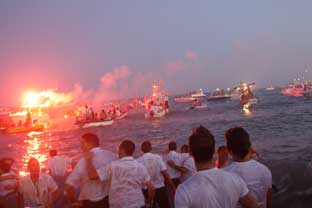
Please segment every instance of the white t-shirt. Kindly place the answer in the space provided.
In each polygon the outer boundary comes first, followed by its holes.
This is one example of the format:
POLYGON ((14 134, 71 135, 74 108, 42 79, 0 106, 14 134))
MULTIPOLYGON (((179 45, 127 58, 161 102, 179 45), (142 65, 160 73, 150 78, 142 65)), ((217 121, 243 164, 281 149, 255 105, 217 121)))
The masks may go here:
POLYGON ((270 171, 267 167, 260 163, 254 160, 250 160, 246 162, 232 162, 232 164, 224 168, 223 169, 223 170, 234 173, 241 177, 244 180, 248 187, 251 193, 253 194, 257 201, 259 207, 266 207, 266 198, 268 189, 272 189, 272 176, 270 171))
POLYGON ((178 208, 234 208, 237 206, 239 199, 247 195, 249 191, 244 181, 238 176, 234 174, 229 173, 219 169, 214 168, 209 170, 199 171, 192 176, 186 181, 179 185, 175 197, 175 207, 178 208))
MULTIPOLYGON (((88 176, 87 170, 87 166, 85 158, 81 158, 67 179, 65 183, 75 187, 80 186, 79 200, 89 200, 95 202, 101 200, 108 195, 109 183, 105 182, 101 182, 100 180, 90 180, 88 176)), ((117 159, 117 155, 109 151, 104 150, 99 147, 95 147, 90 151, 94 153, 93 160, 93 164, 96 169, 104 167, 114 160, 117 159)))
POLYGON ((55 155, 57 156, 55 156, 48 160, 46 167, 49 169, 52 176, 66 176, 67 168, 71 163, 72 161, 72 159, 66 157, 55 155))
POLYGON ((130 208, 139 208, 145 205, 144 197, 142 191, 146 183, 151 180, 146 169, 143 165, 136 161, 135 161, 133 157, 125 157, 121 159, 114 161, 109 165, 105 168, 101 168, 97 170, 99 176, 102 181, 109 180, 111 184, 109 192, 109 204, 111 208, 123 208, 125 207, 130 208))
POLYGON ((159 188, 163 187, 165 186, 164 182, 164 178, 161 172, 167 170, 166 166, 162 160, 162 158, 158 155, 150 153, 146 153, 141 156, 141 157, 137 159, 138 162, 145 166, 147 170, 153 184, 156 189, 159 188))
POLYGON ((44 173, 40 173, 39 176, 39 180, 35 183, 33 183, 30 177, 30 175, 28 175, 21 179, 19 183, 19 191, 24 197, 25 206, 48 206, 49 198, 51 193, 56 191, 58 189, 57 185, 53 179, 50 175, 44 173))
MULTIPOLYGON (((16 186, 17 184, 17 180, 15 179, 7 179, 9 180, 0 181, 0 196, 3 197, 4 197, 15 192, 15 190, 13 189, 8 189, 5 187, 10 186, 16 186)), ((5 173, 0 176, 15 176, 17 175, 11 172, 7 173, 5 173)))
POLYGON ((169 153, 165 156, 163 158, 165 164, 166 164, 168 172, 171 178, 172 179, 179 178, 181 175, 181 173, 175 169, 170 167, 167 163, 168 160, 173 160, 174 162, 177 166, 181 166, 182 158, 181 159, 181 154, 176 152, 177 151, 169 151, 169 153))
POLYGON ((188 172, 186 173, 181 174, 180 180, 181 178, 181 183, 185 181, 189 178, 195 173, 196 173, 196 168, 194 160, 188 153, 182 153, 183 156, 181 157, 184 157, 181 163, 181 166, 184 167, 188 169, 188 172))

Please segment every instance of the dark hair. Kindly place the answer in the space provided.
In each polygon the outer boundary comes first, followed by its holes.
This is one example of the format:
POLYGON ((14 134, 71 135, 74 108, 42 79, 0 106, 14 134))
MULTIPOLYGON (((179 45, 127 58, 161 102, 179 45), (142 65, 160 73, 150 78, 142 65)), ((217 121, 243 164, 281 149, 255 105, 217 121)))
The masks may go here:
POLYGON ((251 146, 251 143, 249 138, 249 134, 241 127, 234 127, 236 128, 232 128, 226 131, 225 135, 226 141, 226 143, 228 150, 232 152, 233 154, 241 159, 245 158, 248 153, 251 146))
POLYGON ((189 146, 187 144, 183 144, 180 148, 180 152, 184 152, 188 153, 189 151, 189 146))
POLYGON ((87 133, 83 135, 82 134, 82 139, 87 143, 95 147, 98 147, 99 145, 99 140, 97 136, 97 135, 91 133, 87 133))
POLYGON ((151 142, 147 141, 144 141, 141 146, 141 148, 142 152, 146 153, 151 151, 152 147, 151 142))
POLYGON ((214 137, 210 132, 209 130, 204 127, 200 126, 200 127, 196 129, 201 131, 195 131, 189 138, 189 145, 191 154, 194 158, 195 162, 199 163, 206 162, 212 160, 214 152, 215 152, 215 142, 214 137))
POLYGON ((57 150, 56 149, 51 149, 53 150, 50 150, 49 154, 52 158, 53 157, 57 155, 57 150))
POLYGON ((168 146, 169 151, 175 150, 174 151, 178 148, 177 147, 176 142, 173 142, 173 141, 169 143, 168 146))
POLYGON ((131 156, 132 156, 135 150, 135 146, 134 142, 133 142, 130 140, 125 140, 120 144, 120 148, 124 150, 126 154, 126 155, 131 156))
POLYGON ((31 157, 28 162, 28 168, 29 168, 31 163, 36 163, 39 167, 40 165, 40 164, 38 160, 36 158, 32 157, 31 157))
POLYGON ((11 168, 12 164, 13 166, 14 160, 11 158, 2 158, 0 161, 0 169, 4 172, 2 173, 6 173, 10 172, 11 168))

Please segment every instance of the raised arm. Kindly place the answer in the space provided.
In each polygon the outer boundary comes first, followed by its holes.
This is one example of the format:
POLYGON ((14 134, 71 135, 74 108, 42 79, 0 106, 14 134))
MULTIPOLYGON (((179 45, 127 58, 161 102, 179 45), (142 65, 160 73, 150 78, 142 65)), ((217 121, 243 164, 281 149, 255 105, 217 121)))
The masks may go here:
POLYGON ((172 160, 168 160, 167 163, 169 166, 173 168, 182 173, 186 173, 190 170, 189 169, 181 166, 176 165, 174 161, 172 160))

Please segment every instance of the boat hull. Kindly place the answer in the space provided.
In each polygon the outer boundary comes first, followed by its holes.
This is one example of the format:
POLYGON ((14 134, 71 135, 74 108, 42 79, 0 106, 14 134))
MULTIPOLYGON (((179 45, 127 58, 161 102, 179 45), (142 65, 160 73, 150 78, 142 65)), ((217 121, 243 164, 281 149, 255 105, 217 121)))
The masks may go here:
POLYGON ((156 113, 150 112, 146 112, 144 116, 145 116, 145 118, 149 119, 156 118, 160 118, 166 115, 168 112, 164 111, 161 111, 156 113))
POLYGON ((86 123, 81 126, 83 128, 99 127, 109 126, 113 124, 115 122, 112 120, 108 120, 110 121, 101 121, 86 123))
POLYGON ((218 101, 231 99, 231 96, 210 96, 212 97, 208 97, 207 100, 208 101, 218 101))
POLYGON ((13 134, 24 133, 28 133, 34 131, 42 131, 44 129, 44 125, 40 124, 39 125, 26 127, 22 127, 8 128, 1 131, 5 134, 13 134))

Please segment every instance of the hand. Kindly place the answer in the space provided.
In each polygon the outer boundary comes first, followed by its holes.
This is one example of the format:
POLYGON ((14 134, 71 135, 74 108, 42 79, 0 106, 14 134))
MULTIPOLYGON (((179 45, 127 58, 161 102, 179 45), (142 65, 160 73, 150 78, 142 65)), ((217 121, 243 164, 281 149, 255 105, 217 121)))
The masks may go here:
POLYGON ((167 163, 170 167, 174 168, 175 166, 175 164, 173 160, 168 160, 167 163))

